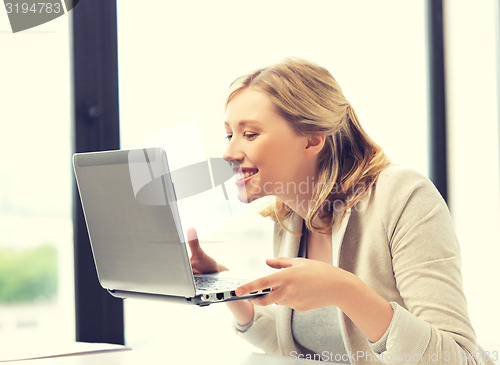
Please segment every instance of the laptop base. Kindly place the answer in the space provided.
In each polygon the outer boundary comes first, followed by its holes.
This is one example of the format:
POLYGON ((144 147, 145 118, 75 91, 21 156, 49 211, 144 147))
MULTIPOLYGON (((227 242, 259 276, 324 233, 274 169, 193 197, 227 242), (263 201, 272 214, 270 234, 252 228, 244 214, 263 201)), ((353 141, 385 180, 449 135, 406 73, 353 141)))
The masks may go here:
POLYGON ((225 297, 218 299, 214 296, 210 295, 210 298, 205 298, 206 294, 201 294, 194 297, 190 298, 160 294, 144 293, 128 291, 106 289, 113 296, 117 298, 124 299, 130 298, 131 299, 141 299, 158 300, 160 301, 178 304, 188 304, 202 306, 207 306, 213 303, 218 303, 252 298, 263 295, 269 292, 271 290, 268 290, 240 297, 231 295, 233 293, 226 293, 225 297))

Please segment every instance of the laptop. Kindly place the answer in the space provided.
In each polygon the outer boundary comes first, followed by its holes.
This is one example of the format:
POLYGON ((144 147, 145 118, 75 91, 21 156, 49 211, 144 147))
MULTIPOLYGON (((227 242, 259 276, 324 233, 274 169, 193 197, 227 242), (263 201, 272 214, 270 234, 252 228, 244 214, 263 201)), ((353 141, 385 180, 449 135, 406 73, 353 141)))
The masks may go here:
POLYGON ((236 297, 235 289, 250 280, 228 277, 228 272, 202 275, 194 275, 190 263, 185 239, 177 206, 176 192, 164 148, 146 148, 144 149, 120 150, 73 154, 73 165, 89 236, 99 282, 111 295, 121 298, 137 298, 156 299, 203 306, 213 303, 244 299, 265 294, 272 289, 262 290, 243 297, 236 297))

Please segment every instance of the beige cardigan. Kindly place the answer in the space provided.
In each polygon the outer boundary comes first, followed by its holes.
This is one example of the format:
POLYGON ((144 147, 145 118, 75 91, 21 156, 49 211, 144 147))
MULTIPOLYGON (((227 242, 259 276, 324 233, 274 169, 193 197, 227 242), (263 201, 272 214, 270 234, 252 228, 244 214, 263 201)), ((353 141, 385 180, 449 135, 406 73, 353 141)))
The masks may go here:
MULTIPOLYGON (((338 243, 339 250, 334 256, 334 262, 341 268, 355 274, 386 300, 397 304, 387 340, 386 351, 379 355, 379 363, 413 364, 417 362, 429 364, 494 364, 486 360, 477 344, 467 310, 467 305, 462 286, 460 250, 447 206, 434 186, 428 179, 413 171, 392 165, 383 171, 371 193, 351 209, 332 235, 335 248, 338 243)), ((244 332, 236 330, 239 335, 267 353, 276 353, 286 356, 300 352, 293 340, 291 329, 291 307, 273 305, 266 307, 256 307, 253 325, 244 332)), ((346 348, 350 354, 349 361, 355 365, 375 362, 376 355, 363 333, 339 310, 339 321, 346 348)), ((276 226, 274 238, 274 254, 278 257, 297 257, 300 239, 276 226)), ((288 224, 292 231, 301 232, 303 220, 300 216, 294 215, 288 224)))

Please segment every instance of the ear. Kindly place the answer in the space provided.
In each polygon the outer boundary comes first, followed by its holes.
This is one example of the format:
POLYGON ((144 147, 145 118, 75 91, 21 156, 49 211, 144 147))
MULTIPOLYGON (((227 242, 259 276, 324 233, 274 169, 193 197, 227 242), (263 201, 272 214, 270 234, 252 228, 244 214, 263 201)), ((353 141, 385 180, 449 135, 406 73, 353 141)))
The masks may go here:
POLYGON ((305 151, 307 155, 314 156, 316 155, 322 150, 326 140, 326 135, 312 135, 307 138, 307 144, 305 147, 305 151))

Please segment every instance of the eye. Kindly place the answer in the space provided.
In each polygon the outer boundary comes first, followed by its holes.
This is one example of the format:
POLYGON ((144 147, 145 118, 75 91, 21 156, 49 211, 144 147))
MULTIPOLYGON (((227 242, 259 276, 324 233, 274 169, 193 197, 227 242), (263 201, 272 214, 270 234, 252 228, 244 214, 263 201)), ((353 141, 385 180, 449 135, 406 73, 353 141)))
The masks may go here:
POLYGON ((258 135, 257 133, 247 132, 245 132, 244 135, 245 138, 251 140, 255 139, 258 135))
POLYGON ((225 138, 229 141, 232 139, 232 134, 227 134, 225 138))

